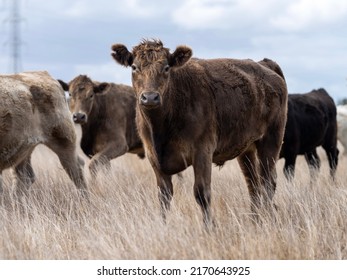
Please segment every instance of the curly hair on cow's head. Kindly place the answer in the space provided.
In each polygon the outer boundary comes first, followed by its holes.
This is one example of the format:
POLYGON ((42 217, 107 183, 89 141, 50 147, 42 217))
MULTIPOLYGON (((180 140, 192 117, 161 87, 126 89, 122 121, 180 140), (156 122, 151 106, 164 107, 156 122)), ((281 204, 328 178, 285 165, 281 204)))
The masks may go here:
POLYGON ((142 38, 139 45, 134 48, 139 47, 144 49, 153 50, 158 50, 163 48, 163 44, 161 40, 160 39, 156 39, 154 38, 150 39, 142 38))
POLYGON ((155 61, 163 57, 164 56, 162 55, 167 56, 171 53, 169 53, 169 48, 165 48, 163 45, 162 41, 158 39, 150 39, 152 40, 146 39, 142 39, 139 45, 133 47, 133 52, 132 50, 133 55, 141 59, 149 60, 151 61, 155 61))

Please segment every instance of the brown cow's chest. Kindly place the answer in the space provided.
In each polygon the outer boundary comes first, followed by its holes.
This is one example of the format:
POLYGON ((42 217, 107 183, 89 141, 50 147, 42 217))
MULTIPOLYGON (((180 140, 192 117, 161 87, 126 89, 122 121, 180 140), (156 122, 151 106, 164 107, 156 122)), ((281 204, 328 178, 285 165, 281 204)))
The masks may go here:
POLYGON ((146 141, 146 155, 153 166, 156 166, 156 168, 165 174, 172 175, 180 172, 184 170, 192 164, 192 153, 191 149, 188 144, 189 143, 184 143, 180 140, 175 139, 171 139, 171 141, 146 141))

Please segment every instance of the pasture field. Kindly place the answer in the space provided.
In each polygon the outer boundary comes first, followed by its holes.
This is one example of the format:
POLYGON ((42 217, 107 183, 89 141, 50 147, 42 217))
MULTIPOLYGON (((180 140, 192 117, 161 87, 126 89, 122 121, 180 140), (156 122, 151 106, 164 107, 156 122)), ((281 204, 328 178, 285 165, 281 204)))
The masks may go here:
POLYGON ((0 202, 0 259, 258 259, 347 259, 347 158, 340 155, 336 182, 331 182, 326 158, 321 149, 322 168, 315 183, 310 185, 308 169, 303 157, 298 158, 295 180, 290 184, 286 182, 282 173, 283 159, 278 162, 278 185, 274 200, 278 208, 274 215, 262 214, 261 223, 254 223, 250 214, 249 196, 244 180, 236 160, 228 162, 220 171, 217 167, 213 168, 212 183, 212 207, 216 225, 214 229, 208 232, 204 228, 200 211, 193 197, 193 173, 191 167, 185 171, 182 179, 174 177, 174 196, 166 225, 161 219, 154 176, 147 160, 140 160, 134 155, 127 155, 112 161, 112 171, 98 176, 96 184, 90 186, 91 197, 89 202, 80 198, 74 186, 62 169, 56 156, 45 147, 39 145, 33 155, 33 163, 38 181, 31 187, 28 197, 17 200, 11 187, 10 171, 4 171, 4 189, 0 202))

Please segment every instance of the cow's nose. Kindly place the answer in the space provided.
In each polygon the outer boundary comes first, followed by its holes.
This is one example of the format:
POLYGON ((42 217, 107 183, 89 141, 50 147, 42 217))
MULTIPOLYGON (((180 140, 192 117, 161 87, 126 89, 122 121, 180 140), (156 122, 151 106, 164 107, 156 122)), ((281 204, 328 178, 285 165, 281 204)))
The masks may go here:
POLYGON ((82 113, 74 113, 73 116, 73 120, 74 122, 79 124, 86 123, 87 119, 87 118, 86 114, 82 113))
POLYGON ((140 99, 140 104, 145 106, 148 107, 155 107, 159 105, 160 105, 160 97, 159 93, 155 92, 145 92, 141 94, 140 99))

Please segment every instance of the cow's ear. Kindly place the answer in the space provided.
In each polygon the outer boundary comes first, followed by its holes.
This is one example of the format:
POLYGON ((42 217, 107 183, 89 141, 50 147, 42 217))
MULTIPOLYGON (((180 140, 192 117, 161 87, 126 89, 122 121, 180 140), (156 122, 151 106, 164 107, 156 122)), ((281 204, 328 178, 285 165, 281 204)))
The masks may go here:
POLYGON ((125 45, 119 44, 115 44, 113 45, 112 46, 112 50, 113 52, 111 54, 114 59, 120 64, 127 67, 132 65, 133 61, 133 54, 130 52, 128 50, 125 45))
POLYGON ((94 93, 104 93, 105 90, 109 87, 109 83, 104 82, 93 86, 94 93))
POLYGON ((59 82, 62 87, 64 91, 68 91, 69 89, 69 85, 63 81, 59 79, 57 81, 59 82))
POLYGON ((169 62, 169 66, 174 67, 178 67, 183 65, 191 58, 192 54, 192 49, 186 46, 178 46, 174 52, 170 55, 169 62))

